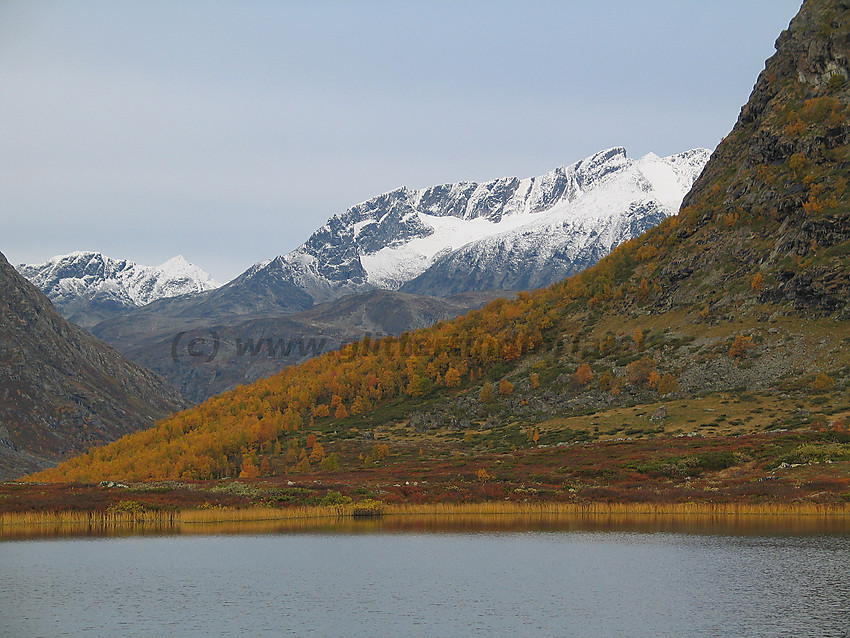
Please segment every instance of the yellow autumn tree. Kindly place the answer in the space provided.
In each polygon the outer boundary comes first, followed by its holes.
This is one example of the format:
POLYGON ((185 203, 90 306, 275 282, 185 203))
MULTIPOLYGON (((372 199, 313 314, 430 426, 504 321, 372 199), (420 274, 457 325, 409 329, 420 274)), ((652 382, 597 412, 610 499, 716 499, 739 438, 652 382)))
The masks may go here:
POLYGON ((389 446, 384 443, 379 443, 374 446, 372 454, 376 460, 384 460, 389 457, 390 453, 389 446))
POLYGON ((824 391, 830 389, 834 386, 834 379, 825 373, 820 371, 814 378, 810 384, 810 386, 813 390, 820 391, 824 391))
POLYGON ((657 386, 657 391, 663 395, 677 392, 679 388, 678 382, 674 375, 667 373, 662 376, 657 386))
POLYGON ((247 455, 243 460, 239 478, 255 478, 259 476, 260 472, 251 455, 247 455))
POLYGON ((629 382, 638 385, 650 386, 650 379, 654 379, 657 377, 652 377, 652 373, 655 372, 655 361, 648 357, 643 357, 641 360, 631 362, 627 365, 626 370, 629 382))
POLYGON ((655 370, 651 370, 647 382, 647 386, 650 388, 657 388, 661 380, 661 375, 655 370))
POLYGON ((459 371, 454 367, 450 366, 447 370, 443 378, 444 384, 447 387, 452 388, 460 386, 461 382, 461 375, 459 371))
POLYGON ((644 335, 642 331, 638 328, 636 328, 633 333, 632 337, 636 347, 638 350, 642 347, 644 340, 644 335))
POLYGON ((495 399, 495 389, 492 383, 487 380, 483 385, 479 393, 479 402, 484 403, 492 403, 495 399))
POLYGON ((324 448, 320 442, 316 442, 313 447, 309 459, 311 463, 319 462, 325 457, 325 453, 324 448))
POLYGON ((733 359, 738 358, 743 358, 753 346, 753 336, 737 335, 730 348, 729 353, 729 357, 733 359))

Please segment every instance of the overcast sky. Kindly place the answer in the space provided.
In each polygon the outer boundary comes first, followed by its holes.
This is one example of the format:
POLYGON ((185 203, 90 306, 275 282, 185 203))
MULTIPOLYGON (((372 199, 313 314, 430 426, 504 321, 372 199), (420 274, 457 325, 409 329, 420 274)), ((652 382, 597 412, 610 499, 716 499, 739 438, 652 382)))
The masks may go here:
POLYGON ((0 0, 0 249, 13 264, 38 262, 76 250, 92 250, 154 266, 179 253, 225 282, 258 261, 292 250, 333 213, 402 185, 417 188, 453 181, 536 175, 613 146, 625 146, 633 158, 652 152, 665 156, 699 146, 713 148, 731 128, 779 34, 799 8, 800 0, 477 2, 196 2, 167 1, 50 2, 0 0))

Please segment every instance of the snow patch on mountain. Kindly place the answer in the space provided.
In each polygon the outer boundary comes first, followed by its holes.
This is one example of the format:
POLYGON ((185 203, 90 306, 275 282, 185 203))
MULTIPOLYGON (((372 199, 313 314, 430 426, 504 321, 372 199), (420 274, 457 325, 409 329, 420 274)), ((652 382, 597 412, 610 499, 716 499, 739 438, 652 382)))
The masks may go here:
MULTIPOLYGON (((556 247, 563 248, 568 256, 576 258, 591 239, 602 244, 605 253, 632 237, 628 232, 607 220, 627 215, 630 209, 654 210, 668 216, 676 213, 682 200, 708 159, 709 152, 701 149, 663 158, 651 153, 637 160, 628 160, 625 149, 614 148, 567 167, 560 167, 539 177, 520 180, 500 208, 482 206, 493 191, 505 188, 513 177, 482 184, 463 183, 442 187, 444 198, 438 203, 423 205, 440 187, 406 193, 421 225, 431 230, 404 243, 393 243, 374 251, 358 251, 369 283, 379 288, 396 289, 418 276, 453 251, 479 243, 481 248, 501 244, 513 251, 551 253, 556 247), (466 206, 458 205, 466 194, 466 206)), ((365 227, 376 221, 368 219, 354 223, 356 241, 365 227)))
POLYGON ((360 261, 367 274, 369 283, 379 288, 396 289, 426 270, 441 256, 465 245, 497 234, 515 231, 528 223, 528 215, 518 214, 503 217, 499 222, 494 222, 484 217, 465 219, 449 216, 442 217, 420 212, 417 216, 424 226, 431 228, 433 232, 427 236, 414 238, 405 244, 388 246, 377 251, 360 255, 360 261))

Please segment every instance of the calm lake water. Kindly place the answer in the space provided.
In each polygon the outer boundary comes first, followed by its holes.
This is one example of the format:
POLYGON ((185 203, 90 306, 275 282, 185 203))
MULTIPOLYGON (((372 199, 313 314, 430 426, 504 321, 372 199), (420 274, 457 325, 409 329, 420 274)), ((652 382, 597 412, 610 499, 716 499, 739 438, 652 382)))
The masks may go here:
POLYGON ((825 533, 767 532, 728 533, 725 528, 679 532, 656 526, 650 529, 608 530, 578 525, 568 529, 417 531, 373 528, 254 534, 141 536, 0 541, 0 637, 9 638, 68 636, 585 636, 820 636, 850 637, 850 535, 843 531, 825 533))

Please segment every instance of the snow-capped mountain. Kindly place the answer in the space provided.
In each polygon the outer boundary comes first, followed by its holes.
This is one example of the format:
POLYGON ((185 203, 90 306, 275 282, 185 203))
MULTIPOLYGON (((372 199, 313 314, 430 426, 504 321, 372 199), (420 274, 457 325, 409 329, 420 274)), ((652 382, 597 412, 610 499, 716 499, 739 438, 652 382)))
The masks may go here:
POLYGON ((76 252, 66 255, 56 256, 44 263, 18 266, 18 271, 46 294, 57 309, 66 317, 83 326, 89 326, 119 311, 145 305, 160 299, 210 290, 220 286, 211 276, 179 255, 158 266, 145 266, 126 260, 117 260, 96 252, 76 252))
POLYGON ((568 182, 565 194, 550 208, 535 213, 519 214, 495 224, 494 232, 437 256, 426 270, 401 286, 401 291, 442 296, 470 290, 504 289, 523 290, 545 286, 590 267, 620 244, 642 233, 677 212, 683 198, 707 161, 711 152, 699 149, 665 158, 650 154, 634 161, 627 158, 624 149, 617 148, 597 155, 575 166, 577 171, 566 171, 568 182))
POLYGON ((256 265, 228 284, 228 288, 287 292, 277 302, 296 310, 371 288, 397 289, 424 294, 446 295, 471 290, 532 288, 546 285, 595 263, 615 247, 677 212, 682 199, 706 164, 711 151, 700 148, 663 158, 650 154, 636 160, 628 158, 624 148, 611 148, 569 166, 563 166, 541 176, 521 179, 512 176, 483 183, 462 182, 415 190, 402 187, 356 205, 330 219, 301 246, 289 254, 256 265))

